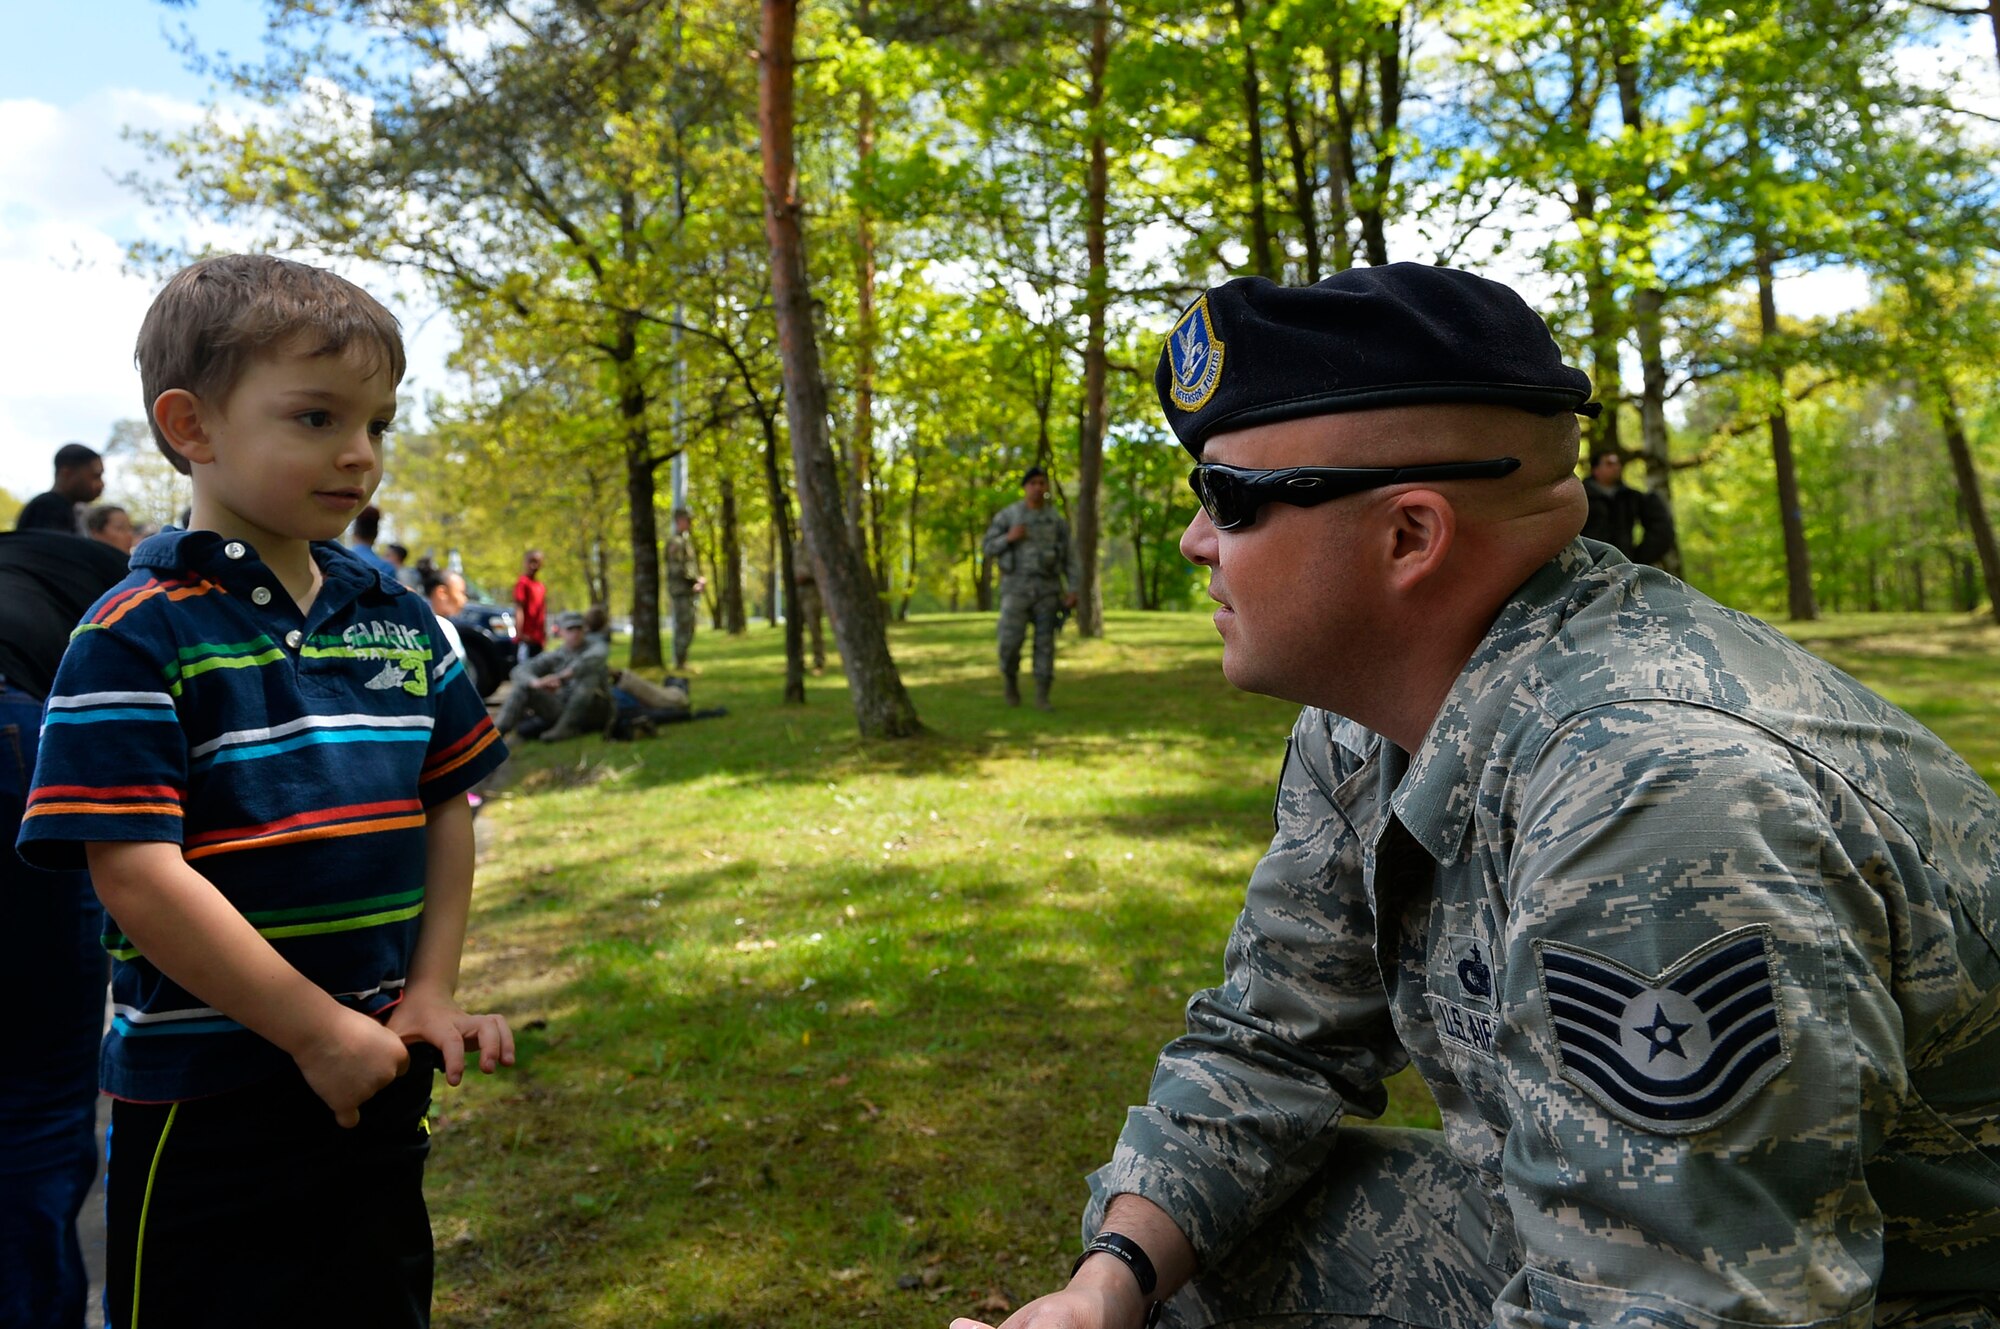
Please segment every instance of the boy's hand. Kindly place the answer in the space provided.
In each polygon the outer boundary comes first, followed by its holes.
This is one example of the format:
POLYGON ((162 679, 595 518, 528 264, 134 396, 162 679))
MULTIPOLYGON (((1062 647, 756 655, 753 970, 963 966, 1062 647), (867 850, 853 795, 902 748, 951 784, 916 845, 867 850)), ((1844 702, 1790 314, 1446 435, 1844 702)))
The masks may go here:
POLYGON ((464 1077, 466 1047, 477 1046, 480 1070, 491 1075, 500 1065, 513 1065, 515 1057, 514 1039, 505 1018, 497 1014, 475 1015, 466 1012, 450 999, 407 990, 404 1000, 392 1011, 387 1029, 405 1043, 420 1042, 436 1047, 441 1054, 447 1083, 456 1087, 464 1077))
POLYGON ((410 1058, 402 1040, 374 1018, 341 1006, 321 1037, 293 1056, 310 1087, 333 1111, 338 1125, 350 1128, 360 1123, 359 1107, 407 1070, 410 1058))

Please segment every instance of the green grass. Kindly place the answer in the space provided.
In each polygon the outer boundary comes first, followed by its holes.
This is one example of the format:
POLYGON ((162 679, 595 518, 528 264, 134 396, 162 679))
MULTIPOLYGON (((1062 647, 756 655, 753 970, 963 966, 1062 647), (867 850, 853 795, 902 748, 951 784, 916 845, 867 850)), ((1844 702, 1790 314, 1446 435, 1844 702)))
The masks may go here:
MULTIPOLYGON (((772 631, 697 639, 696 702, 732 712, 633 744, 527 745, 505 795, 489 803, 465 986, 468 1005, 507 1012, 521 1040, 514 1070, 443 1092, 429 1188, 439 1247, 438 1323, 451 1325, 937 1326, 983 1304, 989 1319, 1060 1282, 1073 1255, 1085 1173, 1102 1161, 1190 992, 1213 983, 1246 876, 1268 836, 1270 800, 1293 707, 1229 689, 1204 615, 1112 615, 1106 642, 1065 637, 1053 716, 999 705, 989 617, 929 617, 894 629, 893 647, 930 735, 897 745, 858 741, 837 671, 812 683, 806 709, 780 707, 781 643, 772 631)), ((2000 637, 1961 626, 1851 621, 1813 643, 1919 712, 1995 776, 1991 725, 2000 637)), ((1392 1121, 1435 1120, 1421 1086, 1404 1077, 1393 1086, 1392 1121)))

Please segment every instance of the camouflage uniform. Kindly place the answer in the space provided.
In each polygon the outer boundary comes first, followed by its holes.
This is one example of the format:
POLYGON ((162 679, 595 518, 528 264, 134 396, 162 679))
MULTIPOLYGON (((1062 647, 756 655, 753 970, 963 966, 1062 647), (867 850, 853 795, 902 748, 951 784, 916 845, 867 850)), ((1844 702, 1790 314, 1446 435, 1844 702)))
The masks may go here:
POLYGON ((1009 505, 992 518, 982 544, 987 555, 997 560, 1001 573, 1002 602, 998 624, 998 653, 1001 672, 1010 678, 1017 673, 1022 646, 1031 620, 1035 630, 1032 662, 1034 678, 1045 686, 1052 678, 1063 591, 1080 584, 1081 570, 1066 522, 1047 501, 1037 510, 1022 500, 1009 505), (1028 533, 1020 540, 1009 544, 1005 535, 1016 524, 1025 524, 1028 533))
POLYGON ((502 733, 513 732, 525 714, 535 714, 550 729, 584 732, 602 729, 611 717, 612 701, 608 661, 610 649, 608 635, 587 636, 582 647, 573 654, 561 645, 516 666, 510 673, 511 688, 494 722, 502 733), (574 665, 572 677, 552 692, 532 687, 534 681, 574 665))
POLYGON ((695 583, 699 575, 696 549, 690 532, 676 532, 665 541, 666 582, 671 605, 674 663, 676 669, 684 667, 695 634, 697 613, 697 595, 695 583))
POLYGON ((1577 541, 1528 581, 1498 615, 1414 756, 1340 717, 1308 708, 1294 726, 1274 813, 1276 830, 1228 946, 1224 984, 1189 1001, 1187 1034, 1163 1050, 1146 1107, 1132 1109, 1112 1161, 1092 1179, 1091 1233, 1109 1195, 1138 1193, 1173 1214, 1197 1250, 1201 1272, 1169 1307, 1168 1322, 1334 1323, 1344 1316, 1442 1326, 1995 1325, 2000 1312, 2000 802, 1973 771, 1917 723, 1775 632, 1601 546, 1577 541), (1441 1107, 1442 1134, 1337 1127, 1346 1113, 1380 1114, 1383 1078, 1413 1061, 1441 1107))

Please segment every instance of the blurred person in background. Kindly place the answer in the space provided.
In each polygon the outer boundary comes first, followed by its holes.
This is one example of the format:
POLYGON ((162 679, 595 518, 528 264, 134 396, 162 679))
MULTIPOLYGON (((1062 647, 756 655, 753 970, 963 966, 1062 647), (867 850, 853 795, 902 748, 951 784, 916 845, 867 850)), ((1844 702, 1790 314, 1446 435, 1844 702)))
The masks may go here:
POLYGON ((72 442, 58 449, 53 458, 54 477, 51 489, 29 500, 17 516, 15 530, 53 530, 72 535, 80 534, 77 512, 78 505, 94 502, 104 490, 102 455, 87 446, 72 442))
POLYGON ((139 537, 126 509, 114 504, 100 504, 87 509, 84 518, 84 533, 90 538, 127 554, 136 546, 139 537))

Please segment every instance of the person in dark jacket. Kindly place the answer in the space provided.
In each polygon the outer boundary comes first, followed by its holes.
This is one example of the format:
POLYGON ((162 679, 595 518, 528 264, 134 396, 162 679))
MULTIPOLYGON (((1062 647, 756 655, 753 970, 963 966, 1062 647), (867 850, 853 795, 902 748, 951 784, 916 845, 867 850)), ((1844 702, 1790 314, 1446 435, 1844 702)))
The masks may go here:
POLYGON ((1590 473, 1585 485, 1590 511, 1581 535, 1615 547, 1633 563, 1658 566, 1675 547, 1675 533, 1671 512, 1666 503, 1654 494, 1628 486, 1622 482, 1623 457, 1616 448, 1602 448, 1592 453, 1590 473), (1634 538, 1635 526, 1641 533, 1634 538))
POLYGON ((24 862, 13 848, 38 747, 44 702, 72 630, 94 602, 126 574, 126 553, 60 530, 30 529, 0 535, 0 838, 0 956, 28 996, 34 1017, 18 1022, 10 1038, 7 1072, 0 1074, 0 1325, 83 1325, 88 1281, 75 1223, 96 1175, 97 1054, 103 1023, 109 960, 100 941, 103 914, 85 871, 40 871, 24 862))

